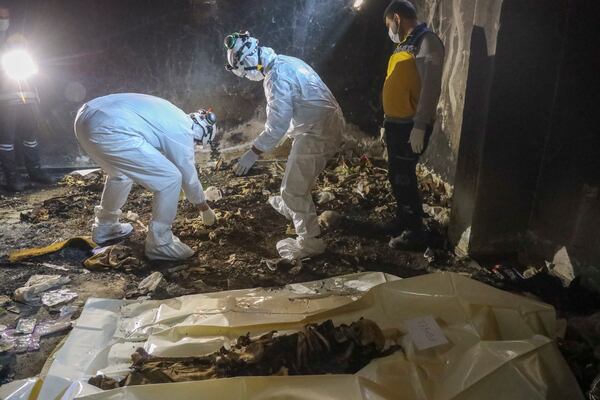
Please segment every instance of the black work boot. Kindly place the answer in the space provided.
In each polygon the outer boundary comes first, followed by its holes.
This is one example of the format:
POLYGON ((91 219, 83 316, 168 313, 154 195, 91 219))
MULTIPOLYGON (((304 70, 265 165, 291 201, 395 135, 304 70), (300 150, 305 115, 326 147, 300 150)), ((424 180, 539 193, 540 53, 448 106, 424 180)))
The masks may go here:
POLYGON ((16 157, 15 156, 15 151, 13 150, 8 151, 0 150, 0 161, 3 167, 4 174, 5 178, 5 186, 8 191, 13 192, 20 192, 24 190, 25 186, 20 174, 17 169, 16 157))
POLYGON ((37 146, 31 147, 30 148, 26 143, 23 148, 26 168, 30 177, 31 181, 43 184, 53 184, 57 181, 54 179, 41 168, 40 161, 39 152, 37 146))
POLYGON ((428 244, 428 235, 423 224, 422 213, 415 213, 409 207, 405 206, 399 209, 398 217, 404 221, 404 230, 395 237, 390 240, 390 247, 400 250, 409 251, 425 251, 428 244))
POLYGON ((387 223, 383 227, 384 233, 393 237, 397 237, 407 230, 417 230, 421 228, 422 224, 422 215, 415 215, 409 207, 402 205, 398 205, 396 214, 393 220, 387 223))
POLYGON ((425 251, 428 246, 428 235, 424 229, 420 228, 421 229, 410 230, 406 230, 399 236, 391 239, 389 244, 392 248, 405 251, 425 251))

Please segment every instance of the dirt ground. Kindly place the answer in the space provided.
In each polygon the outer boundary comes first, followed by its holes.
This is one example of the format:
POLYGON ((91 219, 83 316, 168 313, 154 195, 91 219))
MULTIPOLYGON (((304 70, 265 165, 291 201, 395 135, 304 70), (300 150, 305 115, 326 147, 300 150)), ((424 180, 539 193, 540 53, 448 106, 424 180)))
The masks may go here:
MULTIPOLYGON (((274 160, 260 161, 248 177, 236 177, 231 170, 231 162, 214 162, 199 171, 204 188, 217 187, 222 195, 221 199, 209 202, 219 217, 216 226, 204 227, 195 208, 182 198, 173 232, 197 252, 192 258, 184 262, 150 262, 143 257, 144 230, 151 218, 152 194, 135 185, 123 212, 135 227, 135 233, 121 244, 129 248, 138 265, 124 269, 87 270, 81 263, 90 255, 89 250, 69 248, 57 253, 14 263, 7 262, 6 255, 13 250, 41 246, 80 235, 89 235, 94 207, 100 199, 104 178, 100 173, 85 177, 67 176, 56 186, 32 189, 16 196, 0 194, 0 294, 13 298, 15 289, 21 287, 33 274, 57 274, 69 276, 72 281, 65 286, 78 293, 78 298, 70 303, 80 309, 88 297, 135 298, 143 294, 136 290, 140 281, 155 271, 163 272, 166 283, 152 298, 171 297, 188 294, 254 287, 269 287, 364 271, 383 271, 403 278, 445 269, 477 277, 482 271, 478 264, 456 259, 444 238, 451 190, 425 170, 419 169, 420 186, 424 195, 425 208, 430 214, 426 219, 431 241, 430 248, 424 253, 403 252, 389 247, 390 235, 383 227, 392 217, 394 206, 383 160, 377 161, 364 157, 339 157, 331 162, 318 181, 314 193, 318 215, 330 210, 340 214, 339 222, 323 227, 323 236, 329 247, 323 255, 292 264, 277 259, 276 242, 294 234, 292 225, 273 210, 267 202, 269 196, 278 193, 285 163, 274 160)), ((51 353, 68 331, 42 337, 39 351, 0 355, 0 383, 38 374, 51 353)), ((19 318, 33 316, 39 321, 56 318, 57 311, 44 307, 28 306, 10 301, 0 311, 0 324, 13 328, 19 318)), ((591 358, 574 364, 583 368, 578 374, 584 388, 588 388, 595 370, 591 358)), ((581 356, 582 347, 567 348, 572 357, 581 356)))

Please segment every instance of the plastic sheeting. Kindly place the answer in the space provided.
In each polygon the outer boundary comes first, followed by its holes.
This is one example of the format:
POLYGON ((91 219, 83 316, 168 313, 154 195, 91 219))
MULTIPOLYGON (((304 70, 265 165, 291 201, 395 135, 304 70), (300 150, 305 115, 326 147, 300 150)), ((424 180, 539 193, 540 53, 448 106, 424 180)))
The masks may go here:
POLYGON ((56 354, 38 394, 24 394, 34 386, 31 381, 23 383, 20 398, 16 390, 0 389, 0 397, 12 399, 85 399, 89 400, 164 399, 174 400, 227 398, 244 399, 378 399, 459 400, 488 398, 501 399, 584 399, 577 384, 555 344, 556 322, 554 309, 546 304, 499 290, 457 274, 439 273, 401 280, 385 274, 372 273, 352 275, 304 284, 289 285, 282 290, 254 289, 188 296, 162 301, 133 302, 96 299, 88 301, 80 319, 64 345, 56 354), (125 375, 130 364, 129 355, 140 345, 152 354, 166 356, 200 355, 214 351, 243 334, 258 335, 274 329, 283 332, 291 332, 309 323, 332 319, 335 324, 350 323, 362 317, 376 321, 389 338, 396 335, 405 350, 373 361, 355 375, 243 377, 203 381, 127 387, 104 392, 85 383, 89 377, 101 372, 110 376, 125 375), (424 325, 422 333, 433 342, 438 333, 442 336, 435 346, 424 350, 414 332, 414 321, 433 321, 434 327, 424 325))

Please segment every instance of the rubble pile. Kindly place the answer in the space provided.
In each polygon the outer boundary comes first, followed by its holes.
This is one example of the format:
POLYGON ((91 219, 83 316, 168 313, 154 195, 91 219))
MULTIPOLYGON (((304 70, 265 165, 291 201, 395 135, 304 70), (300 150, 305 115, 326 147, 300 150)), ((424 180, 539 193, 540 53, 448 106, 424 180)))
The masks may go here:
MULTIPOLYGON (((313 193, 322 228, 322 237, 327 243, 327 251, 321 256, 292 263, 279 259, 275 246, 278 241, 295 233, 292 224, 271 208, 268 198, 277 194, 285 168, 285 159, 260 160, 247 177, 236 177, 232 171, 233 160, 200 163, 199 175, 218 220, 215 226, 205 227, 197 209, 182 197, 173 233, 197 252, 186 262, 171 263, 151 262, 143 254, 144 240, 151 217, 152 194, 135 184, 123 209, 122 219, 134 226, 134 234, 122 242, 103 249, 92 249, 69 246, 52 253, 17 261, 0 261, 0 293, 9 296, 9 310, 0 315, 0 328, 4 325, 10 334, 5 342, 10 354, 16 349, 36 352, 27 354, 41 367, 54 342, 44 337, 27 348, 23 340, 15 347, 13 338, 25 335, 13 332, 20 318, 37 320, 38 324, 57 315, 47 315, 47 310, 83 304, 89 296, 140 299, 162 299, 189 294, 256 287, 272 287, 364 271, 375 270, 406 277, 432 270, 422 254, 401 252, 388 247, 390 236, 374 227, 392 220, 395 205, 388 182, 385 161, 366 152, 346 151, 338 158, 332 160, 318 180, 313 193), (44 292, 47 305, 40 303, 19 314, 18 308, 26 307, 14 298, 15 290, 25 286, 30 276, 60 274, 72 280, 64 287, 53 287, 44 292)), ((11 225, 0 226, 0 245, 6 255, 17 249, 39 248, 81 236, 89 236, 95 206, 99 203, 105 176, 102 171, 85 171, 64 178, 59 186, 34 195, 24 194, 17 199, 0 199, 0 210, 19 208, 11 225)), ((33 365, 30 370, 19 366, 32 362, 17 361, 16 378, 29 376, 38 372, 33 365)), ((9 374, 0 374, 0 381, 10 380, 15 372, 12 360, 9 374)), ((436 264, 436 268, 451 265, 452 259, 436 264)), ((365 141, 365 149, 373 147, 373 141, 365 141)), ((448 252, 443 247, 435 251, 448 252)))
POLYGON ((366 319, 362 319, 349 325, 342 324, 336 328, 331 320, 322 323, 306 325, 299 333, 278 336, 275 330, 256 339, 251 339, 249 334, 239 337, 231 349, 222 348, 216 352, 205 356, 193 357, 157 357, 149 355, 143 348, 139 348, 132 356, 133 363, 129 374, 120 381, 101 375, 90 378, 89 383, 102 389, 107 390, 125 386, 202 380, 240 376, 250 376, 348 374, 355 373, 375 358, 388 355, 401 348, 396 344, 386 347, 386 338, 376 323, 366 319))

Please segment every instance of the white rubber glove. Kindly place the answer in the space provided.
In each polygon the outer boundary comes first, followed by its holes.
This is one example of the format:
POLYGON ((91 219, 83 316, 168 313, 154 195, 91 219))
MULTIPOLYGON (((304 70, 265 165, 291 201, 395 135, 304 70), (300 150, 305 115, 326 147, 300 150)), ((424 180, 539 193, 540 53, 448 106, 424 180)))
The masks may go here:
POLYGON ((237 164, 234 166, 234 170, 235 174, 239 176, 246 175, 259 158, 259 155, 255 153, 251 148, 239 159, 237 164))
POLYGON ((410 143, 413 152, 417 154, 422 153, 424 146, 425 130, 416 128, 413 128, 410 134, 410 137, 408 143, 410 143))
POLYGON ((206 226, 211 226, 215 224, 216 222, 216 216, 214 212, 211 208, 207 208, 209 209, 205 211, 201 211, 201 215, 203 223, 206 226))

